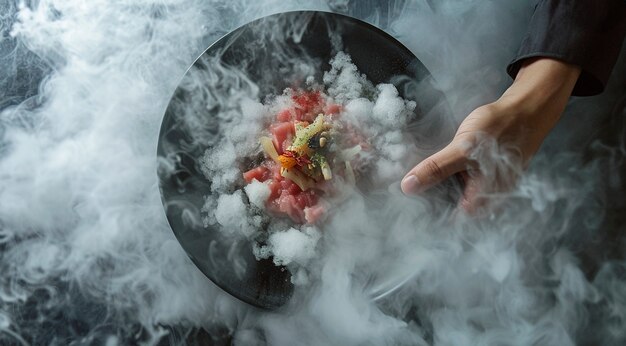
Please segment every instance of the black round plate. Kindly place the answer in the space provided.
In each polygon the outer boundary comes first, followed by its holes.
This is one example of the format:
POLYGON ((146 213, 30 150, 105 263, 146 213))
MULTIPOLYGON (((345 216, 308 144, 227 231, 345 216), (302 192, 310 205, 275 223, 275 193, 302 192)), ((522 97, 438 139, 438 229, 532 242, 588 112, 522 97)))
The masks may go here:
POLYGON ((279 307, 289 300, 293 292, 289 271, 274 265, 271 260, 257 261, 252 254, 250 242, 244 239, 224 236, 222 232, 203 225, 201 209, 206 195, 210 194, 211 181, 202 174, 198 160, 219 134, 219 124, 224 106, 221 100, 238 84, 231 79, 223 84, 220 78, 227 78, 219 70, 223 68, 240 71, 244 79, 248 78, 259 86, 257 96, 280 93, 285 87, 300 83, 305 76, 296 72, 300 61, 314 67, 318 82, 323 71, 328 70, 330 58, 340 50, 347 52, 360 71, 373 83, 394 83, 404 98, 416 100, 419 109, 429 109, 440 100, 433 88, 433 95, 425 95, 421 87, 419 101, 411 91, 411 85, 428 82, 430 76, 427 70, 409 50, 392 37, 374 26, 347 16, 325 12, 297 11, 276 14, 256 20, 229 33, 209 47, 189 69, 171 99, 163 119, 158 146, 158 172, 161 195, 168 221, 179 242, 197 267, 218 286, 243 301, 258 307, 272 309, 279 307), (204 74, 208 87, 202 87, 204 74))

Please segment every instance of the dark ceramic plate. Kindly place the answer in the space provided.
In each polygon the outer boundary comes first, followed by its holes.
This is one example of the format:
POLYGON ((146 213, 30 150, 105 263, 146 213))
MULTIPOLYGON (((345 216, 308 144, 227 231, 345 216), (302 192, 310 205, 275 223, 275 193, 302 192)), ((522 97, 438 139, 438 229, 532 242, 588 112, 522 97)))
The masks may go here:
POLYGON ((257 261, 252 254, 250 243, 244 239, 225 237, 223 233, 202 224, 203 196, 210 194, 211 181, 201 173, 198 160, 220 133, 219 123, 224 117, 219 113, 226 111, 225 99, 236 88, 244 88, 246 78, 258 85, 257 96, 279 93, 286 87, 301 83, 307 71, 295 72, 303 62, 314 67, 318 80, 322 72, 329 69, 328 62, 339 49, 347 52, 360 71, 373 83, 394 83, 404 98, 413 99, 418 103, 417 111, 431 109, 442 99, 433 87, 429 96, 421 86, 419 101, 411 91, 411 86, 430 82, 429 73, 416 57, 398 41, 374 26, 347 16, 324 12, 298 11, 271 15, 247 24, 227 34, 207 49, 188 70, 171 99, 162 122, 158 146, 160 190, 168 221, 179 242, 197 267, 218 286, 243 301, 258 307, 272 309, 279 307, 289 300, 293 292, 289 271, 274 265, 271 260, 257 261), (240 71, 240 79, 224 75, 223 70, 240 71))

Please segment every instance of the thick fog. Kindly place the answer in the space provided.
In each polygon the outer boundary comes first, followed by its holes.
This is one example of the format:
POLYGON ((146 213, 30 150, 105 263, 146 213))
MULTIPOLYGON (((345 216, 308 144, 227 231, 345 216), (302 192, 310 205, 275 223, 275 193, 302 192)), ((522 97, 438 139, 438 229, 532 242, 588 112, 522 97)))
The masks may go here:
MULTIPOLYGON (((379 209, 374 218, 366 213, 374 198, 366 193, 339 207, 344 218, 331 221, 319 242, 310 283, 296 292, 298 299, 273 312, 253 308, 220 290, 195 267, 172 233, 165 216, 158 186, 156 149, 162 117, 172 94, 190 65, 215 40, 244 23, 272 13, 310 8, 352 15, 382 28, 408 47, 432 73, 434 85, 445 94, 450 110, 437 120, 444 128, 433 141, 441 144, 450 139, 457 124, 476 107, 496 99, 511 82, 505 71, 525 32, 533 7, 528 1, 451 0, 380 1, 203 1, 170 0, 106 1, 48 0, 21 2, 6 0, 0 4, 0 263, 0 344, 101 344, 372 345, 564 345, 587 344, 620 345, 626 342, 625 212, 626 130, 626 65, 623 53, 604 95, 571 101, 562 119, 512 191, 487 196, 499 207, 478 219, 423 197, 409 198, 401 194, 397 181, 377 192, 379 209), (374 300, 364 269, 387 274, 396 290, 374 300)), ((498 157, 496 165, 485 167, 487 177, 503 167, 521 173, 521 164, 502 155, 501 149, 486 145, 475 157, 498 157)), ((407 158, 408 167, 435 150, 434 146, 417 147, 407 158)), ((427 120, 409 130, 418 135, 430 128, 427 120)))

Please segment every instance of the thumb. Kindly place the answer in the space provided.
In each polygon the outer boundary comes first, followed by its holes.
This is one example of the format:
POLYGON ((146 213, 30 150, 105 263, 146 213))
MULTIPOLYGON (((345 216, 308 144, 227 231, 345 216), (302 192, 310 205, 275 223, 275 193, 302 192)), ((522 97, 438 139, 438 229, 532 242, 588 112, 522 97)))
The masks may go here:
POLYGON ((418 194, 443 181, 450 176, 467 169, 468 160, 464 152, 452 143, 440 151, 425 159, 407 173, 401 183, 401 188, 404 193, 408 195, 418 194))

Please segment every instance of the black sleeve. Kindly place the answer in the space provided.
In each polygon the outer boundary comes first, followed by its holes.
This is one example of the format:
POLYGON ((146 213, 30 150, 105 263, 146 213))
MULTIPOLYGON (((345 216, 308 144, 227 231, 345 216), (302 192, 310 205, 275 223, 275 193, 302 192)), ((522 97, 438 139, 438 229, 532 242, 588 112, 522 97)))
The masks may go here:
POLYGON ((602 92, 620 52, 626 31, 626 0, 540 0, 537 4, 531 20, 528 32, 522 43, 516 58, 508 65, 507 72, 514 79, 525 58, 537 57, 546 57, 558 59, 581 67, 582 71, 572 94, 576 96, 586 96, 598 94, 602 92))

